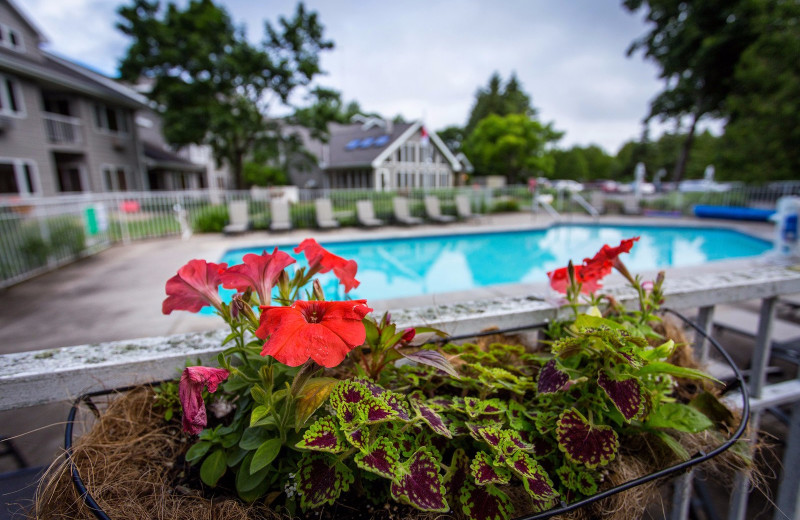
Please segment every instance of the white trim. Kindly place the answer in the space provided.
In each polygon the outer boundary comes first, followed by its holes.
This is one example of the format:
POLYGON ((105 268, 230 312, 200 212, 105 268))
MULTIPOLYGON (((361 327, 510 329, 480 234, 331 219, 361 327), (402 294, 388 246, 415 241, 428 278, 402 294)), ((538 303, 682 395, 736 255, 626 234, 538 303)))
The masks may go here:
POLYGON ((25 53, 26 49, 25 48, 24 39, 20 31, 15 27, 10 26, 4 23, 0 22, 0 32, 2 35, 2 40, 0 40, 0 46, 4 47, 19 53, 25 53), (12 32, 13 33, 17 42, 16 44, 12 44, 11 39, 12 32))
POLYGON ((131 184, 131 167, 127 165, 122 165, 107 163, 102 163, 100 166, 101 175, 104 191, 109 192, 116 192, 133 191, 131 184), (118 185, 117 171, 122 170, 126 186, 125 190, 121 190, 118 185), (109 177, 107 175, 107 171, 111 173, 110 179, 112 183, 110 187, 108 183, 109 177))
MULTIPOLYGON (((0 164, 11 164, 14 170, 15 179, 17 184, 19 196, 25 198, 35 196, 41 196, 42 192, 42 188, 37 163, 33 159, 10 157, 0 157, 0 164), (24 167, 26 164, 30 169, 30 189, 33 191, 28 191, 28 183, 25 174, 24 167)), ((0 197, 6 197, 13 194, 0 193, 0 197)))
POLYGON ((6 0, 12 10, 21 18, 24 23, 26 23, 39 40, 39 43, 48 43, 48 39, 44 34, 39 28, 25 12, 25 11, 15 4, 15 0, 6 0))
POLYGON ((0 103, 3 107, 0 107, 0 115, 22 119, 27 118, 27 113, 21 85, 21 83, 17 77, 0 73, 0 103), (10 107, 10 101, 8 87, 14 89, 15 100, 18 108, 16 112, 12 111, 10 107))
POLYGON ((371 164, 372 168, 377 168, 384 161, 412 136, 420 127, 423 123, 420 121, 416 121, 393 142, 374 159, 371 164))

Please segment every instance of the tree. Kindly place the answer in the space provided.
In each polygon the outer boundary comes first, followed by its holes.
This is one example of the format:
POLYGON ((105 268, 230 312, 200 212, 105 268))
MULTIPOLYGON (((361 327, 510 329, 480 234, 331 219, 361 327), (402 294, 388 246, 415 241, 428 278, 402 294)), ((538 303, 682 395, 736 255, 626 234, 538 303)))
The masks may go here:
POLYGON ((469 118, 463 132, 467 137, 473 132, 479 122, 491 114, 503 116, 511 114, 524 114, 531 117, 536 116, 536 111, 531 105, 531 98, 521 88, 515 74, 512 74, 507 84, 503 88, 501 76, 495 72, 490 78, 486 88, 477 90, 475 103, 471 110, 469 118))
POLYGON ((660 77, 665 80, 665 89, 652 101, 648 120, 657 116, 663 120, 674 119, 680 122, 687 116, 691 122, 673 172, 674 181, 679 181, 684 175, 698 122, 704 117, 720 117, 725 115, 725 100, 733 88, 735 70, 742 54, 758 36, 759 28, 755 21, 764 1, 742 0, 623 0, 623 6, 633 13, 643 8, 647 10, 647 19, 652 29, 641 38, 633 42, 628 51, 628 56, 640 50, 661 67, 660 77))
POLYGON ((735 73, 736 85, 727 101, 727 108, 730 114, 723 140, 722 162, 719 169, 720 178, 752 181, 797 179, 800 168, 800 127, 797 123, 800 105, 800 6, 795 2, 779 2, 771 2, 763 23, 765 29, 757 41, 744 53, 735 73))
POLYGON ((553 129, 551 124, 545 125, 523 114, 511 114, 504 116, 491 114, 479 122, 475 129, 463 143, 464 151, 475 168, 477 175, 504 175, 510 183, 524 182, 527 178, 553 173, 554 161, 549 145, 559 139, 563 134, 553 129))
POLYGON ((306 10, 300 2, 292 18, 279 17, 277 29, 267 22, 263 41, 257 46, 249 43, 242 29, 235 28, 228 13, 210 0, 191 0, 183 10, 170 1, 163 10, 158 0, 133 0, 132 4, 119 8, 120 21, 116 27, 133 39, 120 65, 120 76, 133 83, 144 78, 154 83, 149 96, 162 111, 166 140, 177 146, 193 143, 210 144, 218 162, 227 162, 233 174, 236 188, 243 188, 243 169, 246 158, 256 150, 270 148, 282 137, 275 121, 267 122, 268 113, 274 103, 289 104, 289 96, 299 87, 307 86, 320 71, 319 52, 333 47, 333 43, 323 38, 323 28, 315 12, 306 10))
POLYGON ((462 151, 462 145, 465 138, 465 133, 464 128, 455 125, 451 125, 436 132, 439 137, 445 144, 452 153, 457 154, 462 151))
POLYGON ((567 150, 557 150, 553 152, 554 162, 553 179, 561 179, 586 180, 589 174, 589 167, 582 150, 578 147, 573 147, 567 150))

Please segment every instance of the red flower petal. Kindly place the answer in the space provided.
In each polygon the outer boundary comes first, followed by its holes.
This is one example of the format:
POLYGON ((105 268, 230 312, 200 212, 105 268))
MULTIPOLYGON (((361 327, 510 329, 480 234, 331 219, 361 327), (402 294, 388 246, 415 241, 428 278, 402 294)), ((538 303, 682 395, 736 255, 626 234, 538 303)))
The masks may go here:
POLYGON ((266 340, 261 355, 270 355, 279 361, 290 366, 298 366, 310 358, 322 366, 333 367, 341 363, 348 352, 366 340, 366 332, 361 321, 366 314, 373 310, 366 305, 365 299, 339 302, 313 301, 296 301, 289 307, 262 307, 261 322, 260 327, 255 331, 257 336, 266 340))
POLYGON ((271 290, 282 270, 296 261, 291 256, 284 252, 278 251, 276 246, 271 255, 265 251, 260 255, 248 254, 243 257, 243 263, 228 268, 221 276, 223 287, 243 292, 251 286, 258 294, 261 304, 269 304, 271 290))
POLYGON ((166 286, 167 297, 162 304, 162 314, 169 314, 174 310, 186 310, 192 312, 196 312, 207 305, 211 305, 218 309, 221 309, 222 302, 218 294, 218 287, 220 283, 220 272, 226 268, 227 264, 208 263, 204 260, 194 259, 179 269, 178 273, 167 281, 166 286))
POLYGON ((333 271, 335 276, 339 279, 341 284, 345 286, 345 294, 360 284, 355 278, 357 270, 357 263, 353 260, 347 260, 331 253, 326 250, 321 246, 312 237, 302 241, 294 250, 297 253, 304 252, 311 271, 322 273, 333 271))
POLYGON ((210 393, 215 392, 219 384, 228 377, 229 372, 224 369, 197 366, 184 368, 179 385, 179 396, 183 410, 183 430, 190 434, 197 434, 202 431, 207 423, 207 418, 205 406, 202 396, 203 387, 207 386, 210 393))

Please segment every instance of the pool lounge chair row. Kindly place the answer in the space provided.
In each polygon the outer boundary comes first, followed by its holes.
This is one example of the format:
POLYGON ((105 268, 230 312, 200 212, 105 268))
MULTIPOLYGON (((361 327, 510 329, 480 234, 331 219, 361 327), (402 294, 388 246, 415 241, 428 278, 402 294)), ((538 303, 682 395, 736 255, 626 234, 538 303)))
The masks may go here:
MULTIPOLYGON (((442 214, 439 199, 434 196, 426 196, 424 200, 425 211, 428 220, 437 223, 449 223, 454 221, 458 218, 464 220, 474 218, 469 199, 465 196, 460 195, 455 197, 457 217, 449 215, 442 214)), ((224 227, 223 232, 227 234, 241 233, 247 231, 250 227, 250 220, 248 212, 248 202, 244 200, 230 201, 228 205, 229 217, 229 224, 224 227)), ((270 203, 270 231, 286 231, 292 228, 288 201, 281 199, 272 199, 270 203)), ((320 229, 332 229, 340 226, 334 215, 331 200, 325 198, 315 199, 315 211, 317 224, 320 229)), ((405 225, 416 225, 424 223, 424 219, 411 215, 408 198, 403 197, 393 197, 393 217, 397 223, 405 225)), ((372 200, 361 200, 356 202, 356 215, 359 225, 366 227, 375 227, 383 225, 384 221, 375 216, 372 200)))

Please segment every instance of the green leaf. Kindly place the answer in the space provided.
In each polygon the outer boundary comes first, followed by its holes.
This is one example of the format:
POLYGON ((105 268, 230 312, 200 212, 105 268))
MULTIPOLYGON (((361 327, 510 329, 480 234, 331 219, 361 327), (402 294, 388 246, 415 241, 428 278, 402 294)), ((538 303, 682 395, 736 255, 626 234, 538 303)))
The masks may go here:
POLYGON ((231 450, 227 453, 226 461, 227 467, 233 467, 240 463, 244 457, 248 454, 248 450, 240 448, 235 449, 231 450))
POLYGON ((638 376, 653 374, 666 374, 681 378, 704 379, 712 381, 717 383, 722 384, 720 381, 710 375, 698 370, 690 368, 677 366, 666 362, 655 361, 649 363, 641 368, 636 372, 638 376))
POLYGON ((637 349, 637 353, 644 361, 652 362, 663 359, 667 359, 673 352, 675 345, 674 340, 670 340, 665 343, 655 348, 649 348, 637 349))
POLYGON ((673 437, 668 433, 663 431, 655 430, 650 431, 664 442, 678 457, 685 461, 690 459, 690 455, 686 449, 673 437))
POLYGON ((417 334, 429 333, 433 333, 440 337, 447 337, 448 333, 438 329, 431 327, 414 327, 417 334))
POLYGON ((579 330, 589 328, 600 328, 605 327, 614 330, 624 330, 624 327, 618 323, 607 319, 586 314, 581 314, 575 321, 573 327, 579 330))
POLYGON ((267 440, 271 438, 275 437, 275 433, 270 431, 268 428, 260 427, 250 427, 244 431, 239 442, 239 447, 245 450, 255 450, 267 440))
POLYGON ((697 433, 713 426, 712 421, 702 413, 694 408, 680 403, 662 403, 653 410, 645 422, 646 427, 651 428, 669 428, 690 433, 697 433))
POLYGON ((171 420, 174 414, 174 410, 172 408, 168 408, 165 412, 164 416, 164 420, 168 422, 171 420))
POLYGON ((270 405, 269 395, 264 389, 259 386, 255 385, 250 388, 251 397, 253 397, 254 401, 260 405, 270 405))
POLYGON ((327 399, 338 380, 334 378, 327 377, 311 378, 305 384, 301 390, 296 404, 295 415, 295 428, 298 429, 302 428, 314 413, 327 399))
POLYGON ((287 396, 289 392, 289 388, 285 388, 272 393, 272 406, 274 407, 287 396))
POLYGON ((201 466, 200 471, 201 480, 206 484, 212 487, 215 487, 218 481, 223 475, 227 468, 225 452, 221 449, 218 449, 205 459, 205 460, 201 466))
POLYGON ((376 324, 371 317, 367 316, 362 319, 362 322, 364 325, 366 333, 366 342, 371 346, 377 346, 379 338, 379 332, 376 324))
POLYGON ((228 343, 240 335, 236 332, 232 332, 222 341, 222 345, 224 345, 228 343))
POLYGON ((251 427, 258 426, 263 426, 273 424, 275 424, 275 419, 270 415, 271 407, 267 405, 262 405, 254 407, 251 413, 250 424, 251 427))
POLYGON ((256 450, 251 463, 249 471, 251 475, 257 472, 271 463, 278 455, 282 446, 281 438, 274 438, 266 441, 256 450))
POLYGON ((268 466, 253 474, 246 470, 250 465, 253 459, 253 453, 249 453, 245 458, 236 474, 236 488, 240 496, 257 488, 265 479, 269 473, 271 468, 268 466))
POLYGON ((200 441, 195 444, 187 451, 185 456, 185 460, 190 463, 203 457, 209 450, 212 446, 212 443, 207 441, 200 441))

